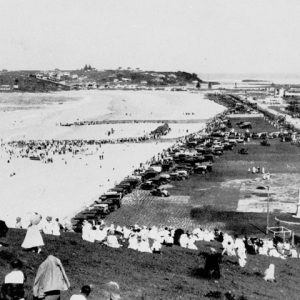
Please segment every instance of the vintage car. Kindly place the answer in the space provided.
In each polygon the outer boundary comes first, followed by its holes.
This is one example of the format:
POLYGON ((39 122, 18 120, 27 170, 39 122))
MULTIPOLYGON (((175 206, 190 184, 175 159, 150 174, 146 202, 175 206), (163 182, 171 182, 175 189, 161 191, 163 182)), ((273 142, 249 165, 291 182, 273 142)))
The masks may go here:
POLYGON ((168 191, 166 189, 162 188, 157 188, 155 189, 150 192, 152 194, 150 195, 161 197, 168 197, 170 196, 168 191))

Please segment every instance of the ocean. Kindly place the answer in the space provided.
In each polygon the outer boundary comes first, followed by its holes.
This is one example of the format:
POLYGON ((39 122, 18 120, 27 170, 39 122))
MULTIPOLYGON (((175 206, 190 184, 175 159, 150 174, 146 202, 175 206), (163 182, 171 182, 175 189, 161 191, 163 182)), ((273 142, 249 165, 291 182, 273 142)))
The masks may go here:
POLYGON ((232 84, 239 83, 246 79, 268 81, 272 83, 281 84, 300 84, 300 73, 198 73, 199 78, 206 81, 217 81, 224 84, 232 84))

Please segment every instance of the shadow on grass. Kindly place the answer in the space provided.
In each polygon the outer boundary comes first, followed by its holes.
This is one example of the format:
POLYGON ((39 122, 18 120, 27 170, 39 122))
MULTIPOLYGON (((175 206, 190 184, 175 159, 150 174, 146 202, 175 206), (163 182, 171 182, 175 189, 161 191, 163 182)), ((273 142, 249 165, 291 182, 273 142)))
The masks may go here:
MULTIPOLYGON (((214 207, 207 205, 208 206, 198 207, 192 208, 190 212, 190 217, 201 224, 217 222, 221 222, 225 224, 224 230, 233 232, 240 235, 260 234, 260 235, 265 233, 266 219, 266 213, 258 213, 230 211, 226 211, 218 210, 214 207)), ((271 214, 270 221, 274 219, 271 214)), ((272 223, 269 225, 274 226, 273 224, 272 223)))

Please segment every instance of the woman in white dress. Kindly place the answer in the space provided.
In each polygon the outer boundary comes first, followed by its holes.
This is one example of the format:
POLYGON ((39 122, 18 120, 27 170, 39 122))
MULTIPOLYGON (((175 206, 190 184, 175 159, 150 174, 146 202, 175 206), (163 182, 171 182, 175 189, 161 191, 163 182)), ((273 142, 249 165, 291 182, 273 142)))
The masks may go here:
POLYGON ((36 214, 31 218, 29 226, 27 230, 26 235, 23 242, 21 246, 24 249, 29 250, 33 250, 40 254, 41 251, 41 247, 45 245, 44 244, 42 236, 40 232, 39 227, 38 225, 41 220, 41 216, 37 214, 36 214))

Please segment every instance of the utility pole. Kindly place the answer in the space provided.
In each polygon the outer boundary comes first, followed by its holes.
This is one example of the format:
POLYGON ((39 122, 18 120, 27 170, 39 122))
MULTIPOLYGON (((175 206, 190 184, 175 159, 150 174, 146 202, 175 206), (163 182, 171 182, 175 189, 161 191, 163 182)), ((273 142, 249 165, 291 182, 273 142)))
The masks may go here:
POLYGON ((269 232, 269 208, 270 196, 269 191, 270 187, 268 185, 267 187, 267 221, 266 234, 270 233, 269 232))

